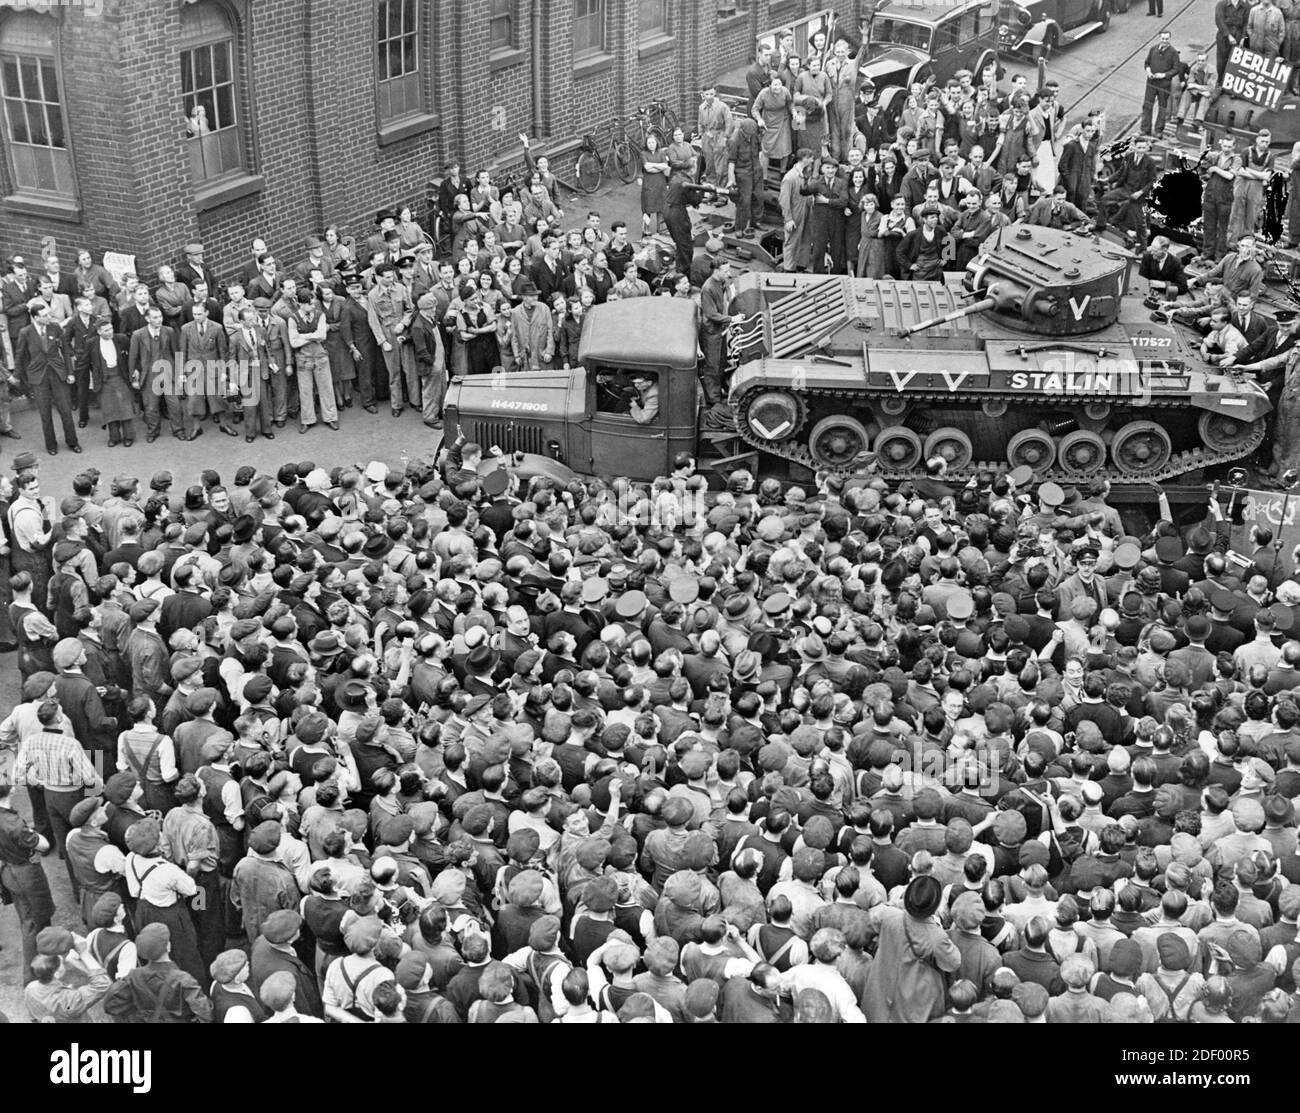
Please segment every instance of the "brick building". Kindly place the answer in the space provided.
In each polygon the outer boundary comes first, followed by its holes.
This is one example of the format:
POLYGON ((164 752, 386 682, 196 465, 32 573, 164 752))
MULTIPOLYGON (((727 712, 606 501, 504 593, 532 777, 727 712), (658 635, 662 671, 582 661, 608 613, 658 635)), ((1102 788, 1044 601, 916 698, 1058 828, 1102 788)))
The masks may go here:
POLYGON ((77 248, 133 254, 142 273, 178 257, 181 244, 200 238, 217 273, 227 275, 246 261, 252 235, 261 234, 284 261, 298 259, 303 236, 333 222, 359 238, 369 235, 377 206, 409 201, 423 214, 427 183, 453 158, 468 170, 519 163, 518 132, 536 136, 538 149, 562 158, 582 134, 659 96, 692 123, 700 85, 746 62, 757 34, 820 8, 817 0, 63 0, 0 0, 0 252, 36 255, 51 236, 68 267, 77 248))

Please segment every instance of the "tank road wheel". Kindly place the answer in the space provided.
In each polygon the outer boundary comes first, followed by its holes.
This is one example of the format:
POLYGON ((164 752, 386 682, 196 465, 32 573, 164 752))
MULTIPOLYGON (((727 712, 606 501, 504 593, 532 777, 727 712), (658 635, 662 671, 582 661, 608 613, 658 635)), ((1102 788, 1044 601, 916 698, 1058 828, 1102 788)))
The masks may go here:
POLYGON ((758 439, 771 443, 787 440, 798 432, 805 419, 805 410, 802 400, 793 394, 781 391, 767 391, 756 396, 746 409, 745 421, 748 428, 758 439))
POLYGON ((1071 475, 1080 477, 1094 474, 1102 468, 1105 462, 1106 452, 1105 443, 1099 435, 1085 430, 1079 430, 1066 435, 1060 442, 1057 449, 1057 459, 1062 470, 1071 475))
POLYGON ((1249 442, 1255 430, 1255 423, 1244 421, 1229 414, 1207 412, 1202 414, 1198 422, 1198 432, 1203 443, 1213 451, 1224 453, 1232 452, 1249 442))
POLYGON ((810 452, 817 464, 829 468, 849 467, 870 448, 870 438, 867 430, 859 421, 847 416, 832 416, 822 420, 814 427, 808 442, 810 452))
POLYGON ((1048 433, 1037 429, 1029 429, 1016 434, 1009 443, 1007 451, 1007 458, 1012 468, 1027 466, 1036 474, 1046 472, 1056 460, 1056 443, 1048 433))
POLYGON ((1139 421, 1128 424, 1117 432, 1111 445, 1111 458, 1116 467, 1125 474, 1137 476, 1149 474, 1159 470, 1167 464, 1172 455, 1172 444, 1168 433, 1154 422, 1139 421))
POLYGON ((915 468, 922 460, 922 444, 918 435, 911 430, 901 426, 893 426, 883 430, 877 438, 874 449, 886 469, 903 471, 915 468))
POLYGON ((923 454, 926 459, 937 457, 947 460, 949 470, 958 470, 967 466, 972 461, 973 451, 970 438, 958 428, 946 427, 935 431, 926 439, 923 454))

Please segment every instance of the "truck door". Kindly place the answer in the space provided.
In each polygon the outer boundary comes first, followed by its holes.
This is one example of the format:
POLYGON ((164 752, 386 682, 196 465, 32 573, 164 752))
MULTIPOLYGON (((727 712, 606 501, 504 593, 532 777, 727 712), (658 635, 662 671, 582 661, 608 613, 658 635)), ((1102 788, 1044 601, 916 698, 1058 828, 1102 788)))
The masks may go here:
POLYGON ((596 475, 622 475, 641 480, 669 474, 667 422, 670 376, 661 372, 599 367, 588 372, 588 407, 590 435, 590 471, 596 475))

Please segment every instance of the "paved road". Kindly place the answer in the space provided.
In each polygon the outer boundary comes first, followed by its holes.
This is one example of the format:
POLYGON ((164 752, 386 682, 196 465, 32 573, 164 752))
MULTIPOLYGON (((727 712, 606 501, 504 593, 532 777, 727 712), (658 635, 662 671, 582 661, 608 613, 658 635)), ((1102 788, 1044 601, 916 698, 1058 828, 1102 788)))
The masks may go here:
MULTIPOLYGON (((1206 0, 1166 0, 1164 18, 1147 17, 1144 0, 1134 0, 1127 12, 1114 14, 1108 31, 1091 34, 1074 45, 1058 50, 1048 64, 1048 76, 1060 82, 1063 102, 1070 123, 1094 106, 1105 108, 1110 122, 1107 138, 1117 138, 1135 128, 1140 115, 1145 86, 1144 62, 1147 52, 1156 40, 1158 31, 1166 27, 1172 31, 1173 44, 1185 60, 1191 60, 1199 49, 1214 53, 1214 5, 1206 0)), ((1010 72, 1024 72, 1034 83, 1034 64, 1015 60, 1008 65, 1010 72)))

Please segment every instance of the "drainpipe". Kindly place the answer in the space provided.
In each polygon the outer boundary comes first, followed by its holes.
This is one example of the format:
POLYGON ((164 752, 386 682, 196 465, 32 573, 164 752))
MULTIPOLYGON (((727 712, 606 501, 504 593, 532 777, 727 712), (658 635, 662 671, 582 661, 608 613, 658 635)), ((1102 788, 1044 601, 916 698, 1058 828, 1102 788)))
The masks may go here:
POLYGON ((317 116, 314 98, 315 85, 313 7, 312 0, 305 0, 302 35, 304 50, 304 76, 307 92, 305 100, 307 125, 307 133, 310 138, 309 147, 312 171, 312 183, 310 187, 311 208, 317 225, 321 225, 323 217, 321 178, 320 139, 317 127, 317 116))
POLYGON ((542 4, 542 0, 531 0, 530 9, 531 58, 532 76, 532 133, 534 138, 541 138, 544 134, 543 97, 542 4))

